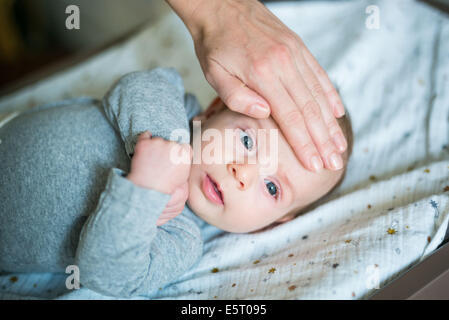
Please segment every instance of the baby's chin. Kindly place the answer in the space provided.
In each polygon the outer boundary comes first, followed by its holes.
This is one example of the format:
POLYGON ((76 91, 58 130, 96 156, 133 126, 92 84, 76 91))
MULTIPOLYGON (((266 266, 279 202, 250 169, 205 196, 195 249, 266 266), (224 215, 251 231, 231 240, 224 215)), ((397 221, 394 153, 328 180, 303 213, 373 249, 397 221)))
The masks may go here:
POLYGON ((187 206, 191 209, 193 213, 207 223, 217 228, 227 232, 234 233, 247 233, 254 232, 265 229, 268 225, 262 227, 248 226, 243 226, 240 224, 228 225, 230 224, 221 221, 217 221, 217 219, 214 219, 208 215, 204 213, 201 209, 196 206, 197 202, 189 197, 187 201, 187 206))
POLYGON ((227 232, 236 233, 247 233, 256 231, 266 227, 268 225, 262 226, 254 226, 252 222, 248 221, 241 221, 241 220, 234 222, 229 219, 225 219, 225 214, 228 218, 233 216, 235 217, 239 215, 228 211, 224 213, 226 208, 220 208, 218 211, 213 209, 217 209, 216 205, 212 205, 204 196, 199 183, 197 179, 199 175, 192 174, 189 178, 189 195, 186 202, 187 205, 195 215, 207 223, 217 228, 227 232))
POLYGON ((201 204, 199 202, 201 201, 196 201, 195 197, 191 195, 189 195, 189 196, 186 203, 187 205, 196 216, 200 218, 207 223, 215 227, 228 232, 233 232, 227 230, 216 221, 209 216, 206 212, 207 209, 202 208, 201 204))

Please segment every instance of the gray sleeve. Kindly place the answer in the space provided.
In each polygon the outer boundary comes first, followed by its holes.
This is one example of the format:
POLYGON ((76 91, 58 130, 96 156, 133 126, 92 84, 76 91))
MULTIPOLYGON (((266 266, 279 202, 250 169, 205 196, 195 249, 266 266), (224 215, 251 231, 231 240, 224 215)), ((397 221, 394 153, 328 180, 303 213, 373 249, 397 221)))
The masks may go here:
POLYGON ((189 131, 188 120, 185 107, 185 95, 183 83, 179 74, 173 68, 158 68, 148 71, 132 72, 122 77, 110 90, 103 99, 103 106, 106 116, 122 137, 128 156, 133 154, 138 135, 143 131, 150 130, 154 136, 158 136, 167 140, 175 140, 184 143, 189 143, 189 131), (171 139, 171 133, 177 129, 184 129, 186 133, 185 140, 180 140, 179 137, 171 139))
MULTIPOLYGON (((105 190, 101 195, 96 209, 88 218, 81 232, 75 260, 80 270, 80 280, 83 285, 98 292, 111 296, 128 297, 144 294, 167 284, 178 277, 191 267, 202 256, 202 242, 199 228, 191 218, 182 213, 162 226, 157 227, 156 222, 169 200, 170 195, 139 187, 124 177, 121 170, 114 168, 110 172, 105 190)), ((184 88, 180 75, 173 69, 158 68, 151 71, 133 72, 122 77, 110 90, 103 99, 102 104, 106 116, 123 140, 128 155, 132 156, 138 134, 149 129, 153 135, 169 140, 174 129, 184 129, 188 140, 183 142, 189 142, 188 122, 186 113, 184 88)))
POLYGON ((202 241, 199 228, 184 212, 160 227, 156 227, 156 221, 169 200, 170 195, 139 187, 124 177, 124 172, 115 168, 110 171, 106 187, 100 197, 96 211, 90 215, 82 229, 75 259, 80 271, 80 281, 83 286, 106 295, 121 297, 129 297, 146 294, 167 284, 181 275, 195 264, 202 255, 202 241))

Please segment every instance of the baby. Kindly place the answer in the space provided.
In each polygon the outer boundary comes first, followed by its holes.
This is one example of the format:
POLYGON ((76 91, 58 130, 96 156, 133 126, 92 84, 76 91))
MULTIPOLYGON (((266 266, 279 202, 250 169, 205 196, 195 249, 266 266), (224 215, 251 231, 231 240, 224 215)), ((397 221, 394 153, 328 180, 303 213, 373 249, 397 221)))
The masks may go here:
MULTIPOLYGON (((192 120, 202 122, 202 134, 212 128, 220 133, 211 143, 202 144, 202 158, 209 153, 204 150, 210 148, 210 144, 216 144, 220 137, 225 137, 225 131, 231 129, 239 142, 234 144, 222 142, 217 144, 222 148, 223 160, 210 164, 203 161, 197 164, 194 159, 188 180, 189 192, 188 205, 197 215, 210 224, 229 232, 241 233, 259 230, 270 225, 291 220, 307 207, 328 193, 342 181, 345 171, 345 167, 337 171, 323 170, 319 173, 310 172, 303 167, 272 118, 256 119, 231 111, 218 97, 205 111, 192 120), (266 153, 262 159, 261 152, 266 153)), ((346 116, 338 120, 350 146, 342 155, 346 164, 352 148, 352 133, 349 118, 346 116)), ((193 141, 201 133, 193 133, 193 141)), ((200 154, 194 150, 196 155, 200 154)))
POLYGON ((73 99, 35 108, 13 119, 0 130, 0 270, 8 272, 64 272, 68 265, 78 266, 81 285, 107 295, 125 297, 147 294, 175 280, 193 266, 202 255, 201 228, 207 223, 228 232, 243 233, 257 231, 290 220, 331 191, 342 181, 352 146, 351 124, 347 116, 338 120, 348 142, 348 149, 342 154, 345 164, 342 170, 313 173, 303 168, 272 119, 256 120, 229 110, 218 98, 202 113, 194 96, 185 94, 181 78, 173 69, 158 68, 151 71, 131 73, 121 78, 101 101, 88 98, 73 99))

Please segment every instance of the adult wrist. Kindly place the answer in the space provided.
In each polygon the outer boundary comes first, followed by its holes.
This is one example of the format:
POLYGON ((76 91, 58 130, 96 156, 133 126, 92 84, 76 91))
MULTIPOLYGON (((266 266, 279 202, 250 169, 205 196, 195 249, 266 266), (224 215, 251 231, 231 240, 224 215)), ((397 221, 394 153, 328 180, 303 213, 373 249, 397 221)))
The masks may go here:
POLYGON ((181 19, 188 29, 194 41, 202 32, 206 27, 207 23, 210 19, 213 14, 219 8, 217 7, 226 3, 222 0, 165 0, 169 5, 181 19))

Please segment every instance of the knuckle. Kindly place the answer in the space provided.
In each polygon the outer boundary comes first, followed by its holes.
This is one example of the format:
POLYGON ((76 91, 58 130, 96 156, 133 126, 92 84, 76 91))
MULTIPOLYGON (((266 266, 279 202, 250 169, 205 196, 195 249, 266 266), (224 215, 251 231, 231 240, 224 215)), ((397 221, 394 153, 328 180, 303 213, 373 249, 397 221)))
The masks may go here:
POLYGON ((333 152, 335 149, 333 141, 329 138, 328 138, 322 143, 321 144, 321 148, 323 151, 323 152, 325 155, 326 156, 333 152))
POLYGON ((287 44, 279 44, 275 46, 274 46, 272 50, 272 54, 273 58, 277 61, 279 61, 283 64, 288 64, 292 62, 292 57, 290 49, 287 44))
POLYGON ((312 121, 316 121, 320 119, 320 113, 319 108, 316 103, 312 100, 308 100, 302 107, 302 111, 306 119, 312 121))
POLYGON ((339 125, 335 119, 336 118, 331 118, 326 124, 327 128, 328 127, 330 135, 332 136, 336 134, 336 133, 340 133, 343 134, 343 133, 339 125))
POLYGON ((299 144, 299 149, 301 153, 302 154, 306 155, 314 153, 315 147, 313 143, 309 138, 308 140, 299 144))
POLYGON ((291 111, 290 111, 283 116, 282 119, 283 122, 286 127, 290 127, 299 126, 303 121, 303 117, 300 111, 296 109, 291 111))
POLYGON ((320 83, 316 83, 314 84, 313 84, 311 89, 312 93, 313 96, 316 97, 324 95, 324 90, 320 83))
POLYGON ((260 78, 263 78, 268 77, 271 71, 271 66, 269 61, 265 56, 264 58, 260 58, 256 60, 252 63, 252 70, 255 75, 260 78))

